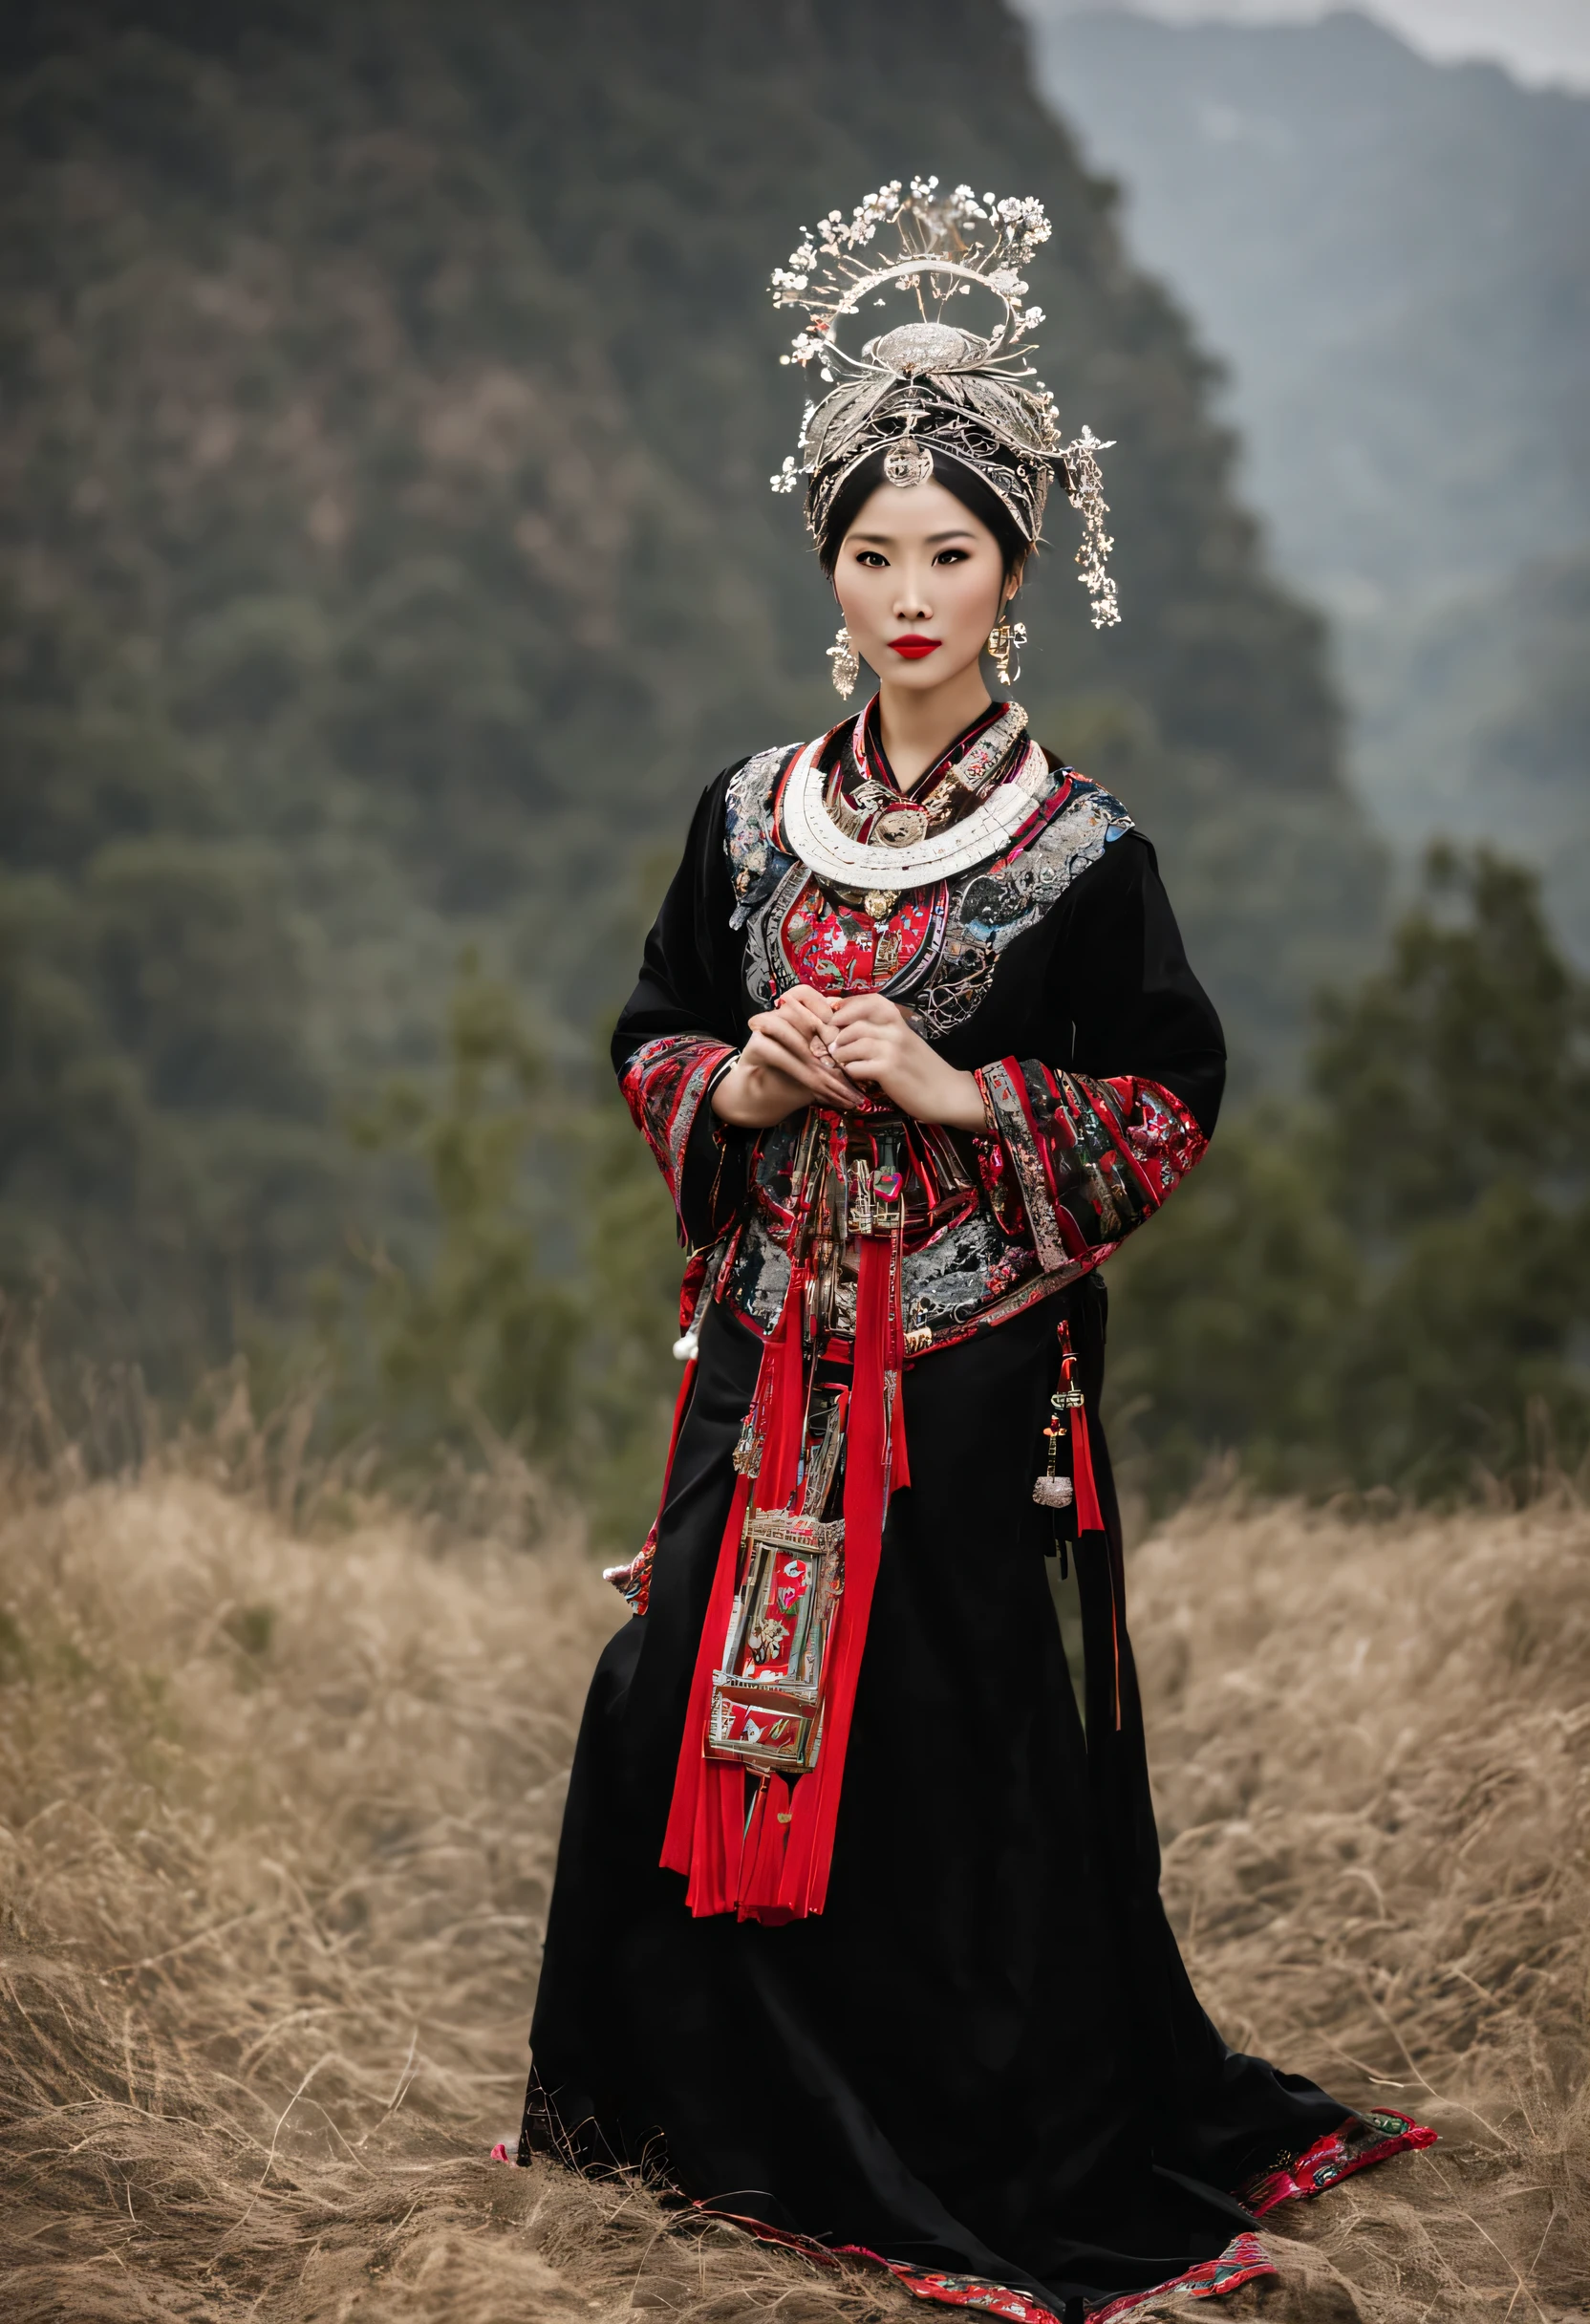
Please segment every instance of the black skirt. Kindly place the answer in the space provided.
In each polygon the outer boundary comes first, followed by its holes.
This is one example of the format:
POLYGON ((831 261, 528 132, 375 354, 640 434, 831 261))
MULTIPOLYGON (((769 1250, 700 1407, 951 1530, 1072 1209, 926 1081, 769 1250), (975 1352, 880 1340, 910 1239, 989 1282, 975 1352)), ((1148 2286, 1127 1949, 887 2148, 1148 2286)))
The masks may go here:
MULTIPOLYGON (((1196 2001, 1159 1902, 1157 1851, 1130 1645, 1111 1624, 1107 1542, 1087 1536, 1080 1564, 1087 1670, 1085 1727, 1068 1672, 1046 1561, 1052 1522, 1030 1499, 1055 1376, 1057 1301, 909 1369, 903 1393, 913 1483, 892 1504, 855 1706, 827 1903, 822 1915, 782 1927, 688 1914, 683 1878, 657 1867, 692 1671, 733 1487, 731 1452, 756 1380, 760 1344, 721 1308, 709 1312, 659 1532, 649 1610, 618 1631, 597 1665, 572 1770, 531 2043, 534 2060, 522 2151, 549 2146, 581 2165, 650 2164, 694 2200, 812 2239, 1012 2286, 1062 2310, 1164 2282, 1214 2256, 1254 2221, 1231 2190, 1339 2128, 1351 2111, 1304 2079, 1228 2050, 1196 2001)), ((1065 1295, 1093 1412, 1102 1372, 1104 1293, 1089 1280, 1065 1295)), ((1107 1519, 1118 1522, 1097 1420, 1091 1431, 1107 1519)))

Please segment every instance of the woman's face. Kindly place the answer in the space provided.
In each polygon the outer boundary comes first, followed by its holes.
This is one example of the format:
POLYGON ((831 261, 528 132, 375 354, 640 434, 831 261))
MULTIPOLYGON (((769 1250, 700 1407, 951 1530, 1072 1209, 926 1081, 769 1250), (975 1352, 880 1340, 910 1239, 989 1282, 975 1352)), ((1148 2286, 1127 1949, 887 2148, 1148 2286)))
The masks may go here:
POLYGON ((907 488, 881 484, 864 504, 844 539, 834 570, 834 589, 854 647, 879 677, 893 687, 928 693, 976 664, 1016 579, 1006 586, 999 547, 992 531, 946 487, 932 480, 907 488))

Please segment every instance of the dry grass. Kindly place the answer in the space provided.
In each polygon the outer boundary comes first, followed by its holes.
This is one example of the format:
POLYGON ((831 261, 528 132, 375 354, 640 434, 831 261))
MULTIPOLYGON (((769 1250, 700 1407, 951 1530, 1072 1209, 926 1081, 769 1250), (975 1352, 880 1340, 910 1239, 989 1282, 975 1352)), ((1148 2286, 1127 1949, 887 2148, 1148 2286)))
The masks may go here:
MULTIPOLYGON (((722 2228, 682 2234, 643 2189, 503 2169, 483 2157, 515 2123, 535 1962, 569 1744, 590 1661, 618 1610, 566 1528, 526 1547, 455 1538, 378 1513, 325 1538, 298 1539, 259 1502, 180 1469, 11 1504, 0 1526, 0 1830, 7 1908, 0 2124, 9 2176, 0 2228, 0 2313, 7 2324, 257 2317, 261 2324, 529 2324, 634 2307, 682 2310, 693 2321, 899 2317, 908 2305, 887 2282, 823 2275, 722 2228)), ((1157 1719, 1172 1898, 1210 2001, 1230 2028, 1357 2097, 1376 2090, 1438 2120, 1446 2144, 1284 2219, 1289 2280, 1234 2309, 1332 2324, 1579 2315, 1587 2265, 1584 2058, 1590 1794, 1590 1519, 1566 1506, 1517 1517, 1375 1524, 1194 1509, 1135 1556, 1135 1625, 1157 1719)))
POLYGON ((1167 1895, 1208 2005, 1232 2040, 1263 2050, 1361 2102, 1381 2099, 1436 2123, 1444 2142, 1433 2156, 1362 2179, 1308 2210, 1279 2215, 1349 2280, 1366 2317, 1590 2314, 1590 1517, 1566 1496, 1520 1514, 1415 1515, 1353 1525, 1289 1508, 1238 1518, 1230 1508, 1190 1509, 1134 1560, 1135 1618, 1167 1840, 1167 1895))

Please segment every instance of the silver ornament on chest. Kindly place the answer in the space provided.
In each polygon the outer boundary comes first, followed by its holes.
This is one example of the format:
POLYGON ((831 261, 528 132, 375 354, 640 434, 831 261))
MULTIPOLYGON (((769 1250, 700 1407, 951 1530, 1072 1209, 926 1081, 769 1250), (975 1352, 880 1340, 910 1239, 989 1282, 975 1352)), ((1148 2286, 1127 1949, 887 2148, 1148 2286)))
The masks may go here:
POLYGON ((912 802, 891 806, 880 814, 873 828, 872 836, 877 843, 892 848, 911 846, 927 836, 931 828, 931 815, 926 807, 912 802))

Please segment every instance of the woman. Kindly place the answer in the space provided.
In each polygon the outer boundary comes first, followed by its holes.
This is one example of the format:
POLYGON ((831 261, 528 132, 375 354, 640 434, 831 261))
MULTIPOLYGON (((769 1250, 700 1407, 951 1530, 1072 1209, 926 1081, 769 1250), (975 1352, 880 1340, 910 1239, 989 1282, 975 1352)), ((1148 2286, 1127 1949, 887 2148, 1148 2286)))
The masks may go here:
POLYGON ((1218 1022, 1187 963, 1150 848, 1118 802, 1030 742, 1020 705, 989 698, 980 655, 1006 676, 1019 631, 1009 618, 1054 473, 1085 521, 1081 566, 1099 624, 1116 618, 1093 437, 1063 446, 1053 404, 1011 348, 1035 321, 1019 269, 1048 229, 1040 208, 915 183, 830 217, 778 274, 774 294, 812 315, 794 351, 838 383, 803 433, 807 517, 844 619, 831 658, 842 695, 867 660, 879 684, 865 711, 804 748, 763 751, 708 786, 613 1044, 624 1092, 668 1179, 687 1246, 687 1372, 658 1524, 621 1583, 636 1614, 600 1659, 573 1768, 537 2010, 522 2155, 549 2146, 584 2166, 649 2163, 691 2199, 771 2233, 875 2255, 921 2295, 1025 2318, 1121 2314, 1171 2281, 1219 2292, 1268 2271, 1254 2215, 1429 2137, 1399 2116, 1358 2117, 1305 2080, 1228 2050, 1197 2004, 1162 1912, 1141 1715, 1124 1618, 1119 1522, 1100 1429, 1105 1259, 1196 1163, 1214 1128, 1225 1067, 1218 1022), (1076 1554, 1085 1643, 1085 1726, 1068 1678, 1045 1562, 1076 1554), (843 355, 836 324, 905 283, 920 318, 843 355), (987 340, 931 317, 965 286, 1002 300, 1003 325, 987 340))

